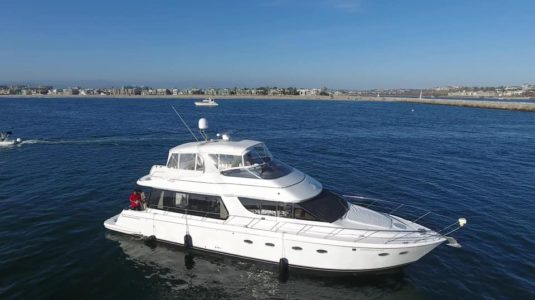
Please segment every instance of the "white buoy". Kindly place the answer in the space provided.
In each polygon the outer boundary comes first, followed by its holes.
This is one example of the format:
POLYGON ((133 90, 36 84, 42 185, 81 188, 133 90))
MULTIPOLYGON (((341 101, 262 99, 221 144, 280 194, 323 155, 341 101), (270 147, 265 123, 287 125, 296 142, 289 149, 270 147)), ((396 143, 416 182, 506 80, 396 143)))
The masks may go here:
POLYGON ((198 122, 198 126, 199 130, 207 130, 208 128, 208 121, 204 118, 200 118, 198 122))
POLYGON ((467 220, 464 218, 459 218, 458 223, 459 221, 459 226, 462 227, 467 223, 467 220))

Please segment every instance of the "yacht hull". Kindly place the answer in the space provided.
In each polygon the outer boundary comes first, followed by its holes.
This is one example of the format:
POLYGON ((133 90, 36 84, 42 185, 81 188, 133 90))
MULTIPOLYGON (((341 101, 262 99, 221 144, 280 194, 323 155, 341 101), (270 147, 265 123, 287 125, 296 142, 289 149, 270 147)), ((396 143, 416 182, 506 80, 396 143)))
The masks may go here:
POLYGON ((438 239, 428 242, 424 242, 412 245, 394 244, 371 244, 354 241, 342 241, 323 237, 309 236, 288 232, 275 232, 268 230, 259 230, 250 228, 246 225, 242 226, 227 225, 224 220, 211 220, 207 218, 188 216, 172 213, 166 214, 154 213, 149 209, 145 211, 125 210, 121 213, 105 221, 104 225, 107 229, 125 234, 141 236, 154 236, 157 240, 183 246, 185 234, 191 235, 193 248, 197 250, 270 263, 278 263, 281 258, 287 258, 290 267, 321 272, 346 273, 374 272, 398 268, 416 261, 442 243, 445 239, 438 239))
POLYGON ((195 102, 195 106, 200 106, 211 107, 215 107, 219 105, 217 104, 208 104, 195 102))

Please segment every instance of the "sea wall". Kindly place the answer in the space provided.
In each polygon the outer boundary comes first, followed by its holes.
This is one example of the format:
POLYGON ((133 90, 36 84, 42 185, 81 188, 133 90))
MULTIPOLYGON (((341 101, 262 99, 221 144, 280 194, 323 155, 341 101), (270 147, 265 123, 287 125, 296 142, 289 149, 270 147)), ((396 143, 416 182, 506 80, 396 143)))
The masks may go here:
POLYGON ((506 101, 496 101, 474 100, 465 100, 443 99, 409 98, 387 97, 363 97, 358 99, 361 101, 372 101, 395 102, 400 102, 424 104, 443 105, 459 106, 476 108, 497 109, 507 110, 528 111, 535 111, 535 103, 506 101))

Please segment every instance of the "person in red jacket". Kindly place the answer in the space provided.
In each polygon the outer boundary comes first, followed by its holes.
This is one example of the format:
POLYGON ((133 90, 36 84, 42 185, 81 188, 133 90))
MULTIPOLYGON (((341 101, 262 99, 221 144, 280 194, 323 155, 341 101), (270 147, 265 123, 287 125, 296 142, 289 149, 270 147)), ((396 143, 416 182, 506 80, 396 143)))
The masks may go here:
POLYGON ((137 189, 133 191, 129 198, 130 204, 130 209, 135 210, 141 210, 142 206, 142 198, 141 193, 143 192, 139 189, 137 189))

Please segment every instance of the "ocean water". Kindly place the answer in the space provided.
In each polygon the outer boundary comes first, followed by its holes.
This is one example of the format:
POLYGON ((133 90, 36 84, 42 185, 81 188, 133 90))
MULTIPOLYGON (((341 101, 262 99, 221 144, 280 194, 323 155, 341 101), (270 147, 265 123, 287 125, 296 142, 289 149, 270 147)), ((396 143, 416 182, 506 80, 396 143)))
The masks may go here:
POLYGON ((281 298, 286 299, 473 299, 535 299, 535 113, 398 103, 328 101, 220 100, 218 108, 195 108, 192 100, 148 99, 2 99, 0 103, 0 130, 11 130, 25 141, 21 146, 0 150, 0 299, 7 299, 177 299, 281 298), (233 138, 264 140, 275 156, 320 180, 324 185, 341 192, 369 196, 419 206, 453 218, 466 217, 469 224, 454 235, 463 246, 459 249, 441 246, 417 262, 394 274, 337 278, 290 273, 289 282, 281 283, 272 267, 234 259, 200 254, 189 258, 180 248, 163 244, 149 246, 136 238, 107 232, 102 222, 128 205, 127 199, 138 178, 148 173, 152 165, 165 163, 168 148, 192 140, 170 106, 175 106, 192 127, 200 117, 208 118, 212 133, 232 131, 233 138))

